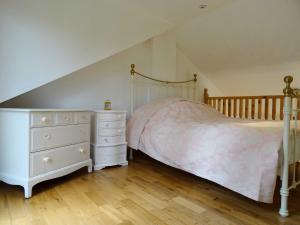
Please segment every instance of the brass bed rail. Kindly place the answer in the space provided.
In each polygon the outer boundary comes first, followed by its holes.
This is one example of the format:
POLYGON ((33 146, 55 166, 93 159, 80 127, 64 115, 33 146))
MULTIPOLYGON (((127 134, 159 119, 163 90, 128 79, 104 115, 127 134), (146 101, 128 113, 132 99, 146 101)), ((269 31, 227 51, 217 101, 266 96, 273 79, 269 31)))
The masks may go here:
POLYGON ((194 79, 187 80, 181 81, 169 81, 157 79, 151 77, 143 74, 139 72, 138 73, 135 69, 135 64, 131 64, 131 68, 130 72, 132 76, 136 74, 147 79, 158 82, 168 84, 177 84, 193 82, 197 82, 197 74, 194 74, 194 79))
POLYGON ((148 80, 156 82, 160 85, 166 86, 189 85, 189 83, 192 83, 193 89, 193 99, 196 100, 197 96, 197 74, 194 74, 192 79, 180 81, 170 81, 157 79, 139 72, 134 68, 136 68, 135 64, 131 64, 130 75, 131 73, 130 90, 130 106, 131 104, 130 112, 133 113, 134 109, 134 103, 135 99, 134 92, 134 78, 136 75, 146 80, 148 80))

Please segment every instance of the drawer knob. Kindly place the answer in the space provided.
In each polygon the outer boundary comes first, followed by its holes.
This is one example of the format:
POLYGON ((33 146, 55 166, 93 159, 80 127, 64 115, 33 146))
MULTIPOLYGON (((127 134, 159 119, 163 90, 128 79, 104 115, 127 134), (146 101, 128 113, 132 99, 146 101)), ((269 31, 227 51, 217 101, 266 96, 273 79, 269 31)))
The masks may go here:
POLYGON ((51 135, 49 134, 45 134, 44 137, 46 140, 50 140, 51 139, 51 135))
POLYGON ((80 119, 86 120, 88 118, 84 115, 80 117, 82 118, 80 119))
POLYGON ((85 153, 87 151, 85 149, 81 148, 79 150, 80 153, 85 153))
POLYGON ((50 158, 48 157, 44 157, 43 160, 46 164, 47 163, 50 161, 50 158))
POLYGON ((106 122, 105 127, 107 127, 108 129, 109 125, 108 122, 107 124, 106 122))
POLYGON ((41 120, 43 123, 48 123, 49 121, 50 120, 46 117, 42 117, 41 120))
POLYGON ((109 142, 107 138, 104 139, 104 140, 107 144, 109 142))

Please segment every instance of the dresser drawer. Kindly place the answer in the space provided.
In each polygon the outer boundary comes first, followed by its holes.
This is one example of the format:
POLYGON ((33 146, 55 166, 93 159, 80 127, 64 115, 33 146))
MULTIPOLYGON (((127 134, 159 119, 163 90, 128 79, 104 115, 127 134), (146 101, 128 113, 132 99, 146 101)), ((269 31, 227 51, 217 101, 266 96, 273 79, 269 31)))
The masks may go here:
POLYGON ((76 123, 80 124, 89 123, 90 123, 90 118, 91 120, 90 116, 91 118, 90 112, 76 112, 75 116, 76 120, 76 123))
POLYGON ((109 121, 111 122, 103 121, 99 121, 99 127, 102 128, 121 128, 125 127, 125 125, 126 121, 109 121))
POLYGON ((125 128, 116 128, 112 129, 104 128, 99 128, 98 131, 99 136, 118 136, 125 135, 125 128))
POLYGON ((55 115, 55 125, 67 125, 74 124, 74 113, 72 112, 57 112, 55 115))
POLYGON ((104 121, 117 121, 124 120, 122 121, 126 120, 126 115, 127 114, 123 113, 119 112, 121 113, 99 113, 98 116, 99 120, 104 121))
POLYGON ((104 165, 102 164, 111 165, 126 162, 127 152, 127 146, 125 145, 116 145, 118 146, 96 147, 93 151, 93 156, 95 165, 99 164, 104 165))
POLYGON ((31 115, 31 127, 43 127, 52 126, 54 123, 54 113, 50 112, 32 112, 31 115))
POLYGON ((125 143, 125 136, 124 135, 120 136, 106 137, 100 136, 98 140, 99 140, 99 144, 110 145, 116 144, 125 143))
POLYGON ((31 131, 31 152, 34 152, 48 149, 53 148, 65 146, 83 142, 88 142, 90 139, 90 128, 89 124, 82 124, 78 125, 60 126, 56 127, 38 128, 33 128, 31 131))
POLYGON ((68 166, 78 162, 84 161, 90 159, 90 148, 89 143, 80 144, 64 147, 53 149, 41 152, 33 153, 30 154, 30 176, 36 176, 42 174, 68 166))

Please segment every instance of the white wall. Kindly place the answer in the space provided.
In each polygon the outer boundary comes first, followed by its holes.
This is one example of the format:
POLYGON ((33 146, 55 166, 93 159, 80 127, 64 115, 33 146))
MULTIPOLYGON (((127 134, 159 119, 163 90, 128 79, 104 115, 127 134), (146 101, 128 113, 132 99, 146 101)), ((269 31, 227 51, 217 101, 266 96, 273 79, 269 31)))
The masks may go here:
POLYGON ((1 102, 78 70, 146 40, 171 28, 171 24, 152 15, 147 10, 124 1, 90 0, 53 0, 49 1, 33 0, 0 0, 0 85, 0 102, 1 102))
POLYGON ((203 98, 204 88, 208 88, 211 95, 217 96, 221 96, 223 95, 222 91, 201 72, 198 67, 194 65, 184 53, 177 47, 177 60, 176 67, 177 73, 176 71, 177 76, 177 80, 184 80, 191 79, 193 74, 197 73, 197 85, 198 83, 197 90, 197 99, 201 100, 202 102, 203 98))
POLYGON ((175 34, 171 31, 172 32, 163 33, 165 34, 153 38, 152 41, 152 73, 154 78, 158 78, 164 80, 169 80, 171 81, 176 80, 176 39, 175 34))
POLYGON ((151 73, 151 41, 144 42, 146 43, 138 45, 109 58, 75 72, 69 75, 13 99, 3 105, 16 107, 51 108, 102 108, 105 100, 109 98, 112 102, 113 108, 122 109, 128 109, 129 98, 130 66, 131 63, 136 63, 141 71, 147 73, 151 73))
MULTIPOLYGON (((168 58, 168 52, 170 53, 170 57, 174 57, 175 51, 175 59, 174 63, 160 64, 162 71, 174 71, 175 74, 171 74, 167 77, 162 78, 167 80, 176 78, 180 80, 188 78, 191 79, 194 73, 200 73, 198 69, 185 57, 181 51, 176 49, 176 43, 170 52, 169 39, 170 41, 170 32, 158 37, 158 43, 154 38, 115 55, 109 58, 73 73, 70 75, 52 82, 48 84, 22 95, 2 104, 1 107, 22 107, 45 108, 103 108, 104 100, 111 99, 113 108, 118 109, 130 109, 130 64, 135 63, 139 72, 151 75, 153 68, 157 68, 153 62, 157 55, 163 55, 168 58), (164 49, 161 40, 166 40, 166 45, 164 49), (162 47, 159 54, 157 44, 162 47)), ((217 90, 203 75, 199 80, 200 86, 204 84, 212 90, 217 90)), ((157 71, 158 75, 161 72, 157 71)))
POLYGON ((260 66, 256 66, 248 67, 241 69, 222 70, 214 73, 209 76, 209 77, 220 90, 226 95, 272 95, 283 94, 282 90, 285 86, 283 80, 284 76, 288 75, 292 75, 294 77, 294 81, 292 85, 295 88, 300 88, 300 61, 294 61, 296 62, 291 62, 279 64, 260 66))

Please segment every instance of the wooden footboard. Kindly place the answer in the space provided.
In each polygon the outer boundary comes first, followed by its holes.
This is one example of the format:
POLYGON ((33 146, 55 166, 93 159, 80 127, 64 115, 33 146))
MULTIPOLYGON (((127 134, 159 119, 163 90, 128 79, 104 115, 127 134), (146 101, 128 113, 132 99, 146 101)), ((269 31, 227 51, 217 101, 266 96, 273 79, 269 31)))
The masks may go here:
MULTIPOLYGON (((217 110, 221 113, 229 117, 250 119, 267 120, 283 120, 284 95, 274 95, 252 96, 232 96, 210 97, 207 89, 205 87, 204 92, 204 103, 209 105, 217 110)), ((296 99, 295 105, 297 105, 297 108, 300 108, 300 99, 296 99)), ((300 119, 300 116, 297 117, 300 119)))

